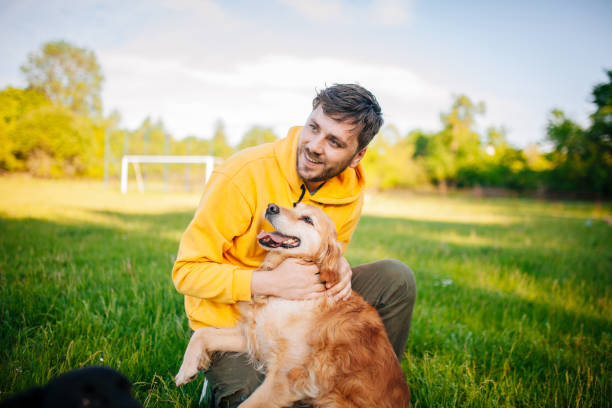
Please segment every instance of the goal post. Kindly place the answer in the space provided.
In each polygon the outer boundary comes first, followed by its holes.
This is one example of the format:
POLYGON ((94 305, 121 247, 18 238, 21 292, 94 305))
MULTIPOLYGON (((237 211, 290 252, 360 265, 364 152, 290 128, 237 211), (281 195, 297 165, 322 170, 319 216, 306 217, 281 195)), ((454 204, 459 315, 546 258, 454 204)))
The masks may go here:
POLYGON ((140 191, 144 191, 144 185, 139 164, 142 163, 167 164, 206 164, 205 183, 211 177, 214 166, 222 161, 220 158, 212 156, 188 155, 181 156, 177 155, 126 155, 122 157, 121 166, 121 191, 124 195, 127 191, 128 185, 128 178, 129 164, 132 163, 136 176, 137 183, 140 191))

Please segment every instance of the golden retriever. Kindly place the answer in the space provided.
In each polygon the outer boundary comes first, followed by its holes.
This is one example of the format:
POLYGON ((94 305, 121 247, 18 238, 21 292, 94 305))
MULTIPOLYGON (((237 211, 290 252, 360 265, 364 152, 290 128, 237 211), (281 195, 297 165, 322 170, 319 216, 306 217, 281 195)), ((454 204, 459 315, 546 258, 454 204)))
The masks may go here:
MULTIPOLYGON (((310 300, 288 300, 274 297, 256 298, 251 302, 240 302, 241 319, 234 328, 222 328, 206 327, 196 330, 187 346, 182 365, 175 379, 178 387, 194 379, 200 370, 209 367, 211 353, 215 351, 244 352, 265 368, 265 380, 240 407, 286 407, 297 401, 307 401, 314 407, 331 407, 394 408, 409 407, 410 392, 379 315, 363 298, 354 291, 347 301, 334 302, 328 295, 310 300)), ((300 203, 293 209, 286 209, 270 203, 264 216, 276 230, 270 233, 263 232, 258 235, 259 244, 269 252, 261 266, 263 270, 273 269, 289 256, 314 263, 319 267, 321 282, 336 283, 339 279, 337 264, 342 252, 341 244, 336 240, 336 230, 332 221, 321 209, 300 203)))

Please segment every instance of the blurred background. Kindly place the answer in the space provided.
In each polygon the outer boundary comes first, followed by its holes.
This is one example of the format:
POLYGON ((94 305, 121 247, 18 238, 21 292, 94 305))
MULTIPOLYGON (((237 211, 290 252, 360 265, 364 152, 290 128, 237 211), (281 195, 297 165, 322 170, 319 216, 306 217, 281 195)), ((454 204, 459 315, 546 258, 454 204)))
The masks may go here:
MULTIPOLYGON (((446 190, 450 187, 477 188, 484 193, 504 190, 540 195, 609 196, 612 191, 611 173, 612 163, 611 133, 612 5, 609 1, 438 2, 389 0, 323 0, 229 1, 197 0, 115 1, 3 0, 0 4, 0 170, 6 172, 25 172, 44 177, 86 176, 114 180, 119 177, 121 157, 127 154, 211 155, 223 158, 242 148, 283 137, 290 126, 304 124, 316 90, 335 83, 356 82, 373 91, 382 106, 386 123, 365 159, 369 186, 381 189, 402 187, 446 190)), ((203 165, 148 165, 142 165, 146 178, 175 179, 174 187, 201 186, 203 165)))

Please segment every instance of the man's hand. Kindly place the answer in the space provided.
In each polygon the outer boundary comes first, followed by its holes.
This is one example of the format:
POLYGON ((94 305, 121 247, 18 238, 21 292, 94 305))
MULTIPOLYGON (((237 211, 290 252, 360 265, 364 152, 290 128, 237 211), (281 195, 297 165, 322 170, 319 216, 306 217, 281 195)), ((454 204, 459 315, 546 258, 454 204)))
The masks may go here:
POLYGON ((333 297, 334 301, 343 300, 347 300, 351 296, 352 290, 351 282, 352 274, 352 270, 349 264, 345 257, 340 257, 339 264, 338 266, 339 270, 340 280, 334 285, 330 287, 327 283, 327 296, 333 297))
POLYGON ((252 276, 251 285, 251 291, 253 295, 259 295, 272 296, 295 300, 308 299, 316 298, 325 294, 325 286, 320 282, 319 270, 316 265, 304 262, 294 258, 287 258, 279 265, 275 269, 268 271, 255 271, 252 276))

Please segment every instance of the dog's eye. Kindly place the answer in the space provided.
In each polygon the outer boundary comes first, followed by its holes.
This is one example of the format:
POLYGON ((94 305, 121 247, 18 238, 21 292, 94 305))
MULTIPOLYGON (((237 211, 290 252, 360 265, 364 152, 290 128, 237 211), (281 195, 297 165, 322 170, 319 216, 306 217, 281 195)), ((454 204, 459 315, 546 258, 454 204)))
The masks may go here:
POLYGON ((314 224, 312 220, 309 216, 303 216, 299 219, 311 225, 315 225, 314 224))

